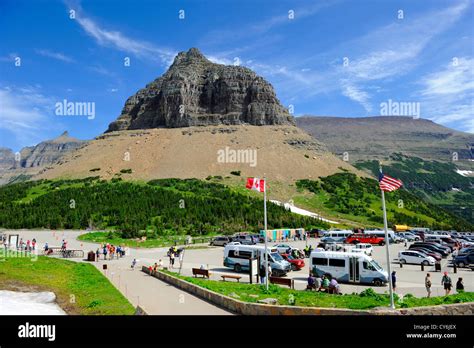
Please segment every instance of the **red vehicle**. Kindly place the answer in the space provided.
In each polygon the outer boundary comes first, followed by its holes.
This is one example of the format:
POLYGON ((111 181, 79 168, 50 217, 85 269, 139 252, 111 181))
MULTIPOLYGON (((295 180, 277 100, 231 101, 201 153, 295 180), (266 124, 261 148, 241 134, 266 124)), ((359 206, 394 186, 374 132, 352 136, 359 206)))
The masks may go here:
POLYGON ((363 233, 359 234, 353 234, 347 237, 345 241, 345 243, 349 244, 368 243, 375 245, 385 245, 385 238, 370 234, 366 234, 363 233))
POLYGON ((285 253, 286 254, 281 254, 282 257, 291 264, 291 270, 295 271, 297 270, 301 270, 305 265, 305 263, 303 259, 299 259, 295 258, 292 256, 285 253))

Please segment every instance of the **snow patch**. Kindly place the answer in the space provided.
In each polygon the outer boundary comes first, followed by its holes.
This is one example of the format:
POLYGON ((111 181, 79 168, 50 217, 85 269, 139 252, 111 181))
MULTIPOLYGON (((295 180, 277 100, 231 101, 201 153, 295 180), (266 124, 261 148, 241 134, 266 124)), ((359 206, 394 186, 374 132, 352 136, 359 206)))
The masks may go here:
POLYGON ((473 171, 467 170, 461 170, 457 169, 456 172, 461 175, 466 177, 469 176, 473 175, 474 173, 473 171))
POLYGON ((20 292, 0 290, 0 315, 66 315, 66 313, 59 307, 55 301, 57 296, 52 292, 20 292))
MULTIPOLYGON (((338 222, 330 220, 327 219, 322 217, 318 214, 297 207, 288 203, 284 203, 283 205, 285 209, 289 210, 294 213, 300 215, 312 217, 333 224, 338 224, 338 222)), ((277 205, 281 206, 283 204, 279 201, 275 200, 271 200, 269 201, 277 205)))

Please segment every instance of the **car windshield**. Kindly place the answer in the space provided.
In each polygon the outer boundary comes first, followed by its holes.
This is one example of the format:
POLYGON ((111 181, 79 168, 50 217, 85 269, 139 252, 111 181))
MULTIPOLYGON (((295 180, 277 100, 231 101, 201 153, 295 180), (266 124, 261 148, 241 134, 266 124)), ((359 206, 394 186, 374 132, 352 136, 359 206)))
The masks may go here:
POLYGON ((382 270, 382 267, 374 260, 373 259, 370 263, 378 270, 380 270, 378 271, 382 270))
POLYGON ((294 260, 294 257, 290 255, 287 255, 287 259, 290 260, 294 260))
POLYGON ((270 254, 274 261, 279 262, 277 261, 282 261, 283 259, 281 255, 279 253, 275 252, 270 254))

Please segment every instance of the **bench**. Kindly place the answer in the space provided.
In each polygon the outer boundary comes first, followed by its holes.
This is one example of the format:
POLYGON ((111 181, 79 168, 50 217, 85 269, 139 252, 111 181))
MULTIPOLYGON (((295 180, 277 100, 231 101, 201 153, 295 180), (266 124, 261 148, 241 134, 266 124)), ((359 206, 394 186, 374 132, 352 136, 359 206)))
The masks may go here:
POLYGON ((204 277, 210 278, 210 272, 207 270, 206 269, 192 268, 192 270, 193 276, 202 275, 204 279, 204 277))
POLYGON ((240 279, 242 278, 241 276, 233 275, 222 275, 220 276, 224 279, 221 279, 224 281, 228 278, 232 279, 236 279, 238 283, 239 281, 240 283, 240 279))
POLYGON ((292 289, 294 289, 294 283, 293 279, 287 278, 282 278, 278 277, 270 276, 269 281, 270 279, 270 283, 275 284, 284 285, 288 286, 292 289))

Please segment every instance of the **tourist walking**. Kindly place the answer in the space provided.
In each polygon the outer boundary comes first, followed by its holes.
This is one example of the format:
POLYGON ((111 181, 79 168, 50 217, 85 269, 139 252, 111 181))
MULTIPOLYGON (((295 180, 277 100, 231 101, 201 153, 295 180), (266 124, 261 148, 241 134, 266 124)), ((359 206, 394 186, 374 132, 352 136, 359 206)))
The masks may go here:
POLYGON ((449 296, 452 286, 452 281, 450 277, 448 276, 448 272, 444 272, 444 274, 442 278, 441 283, 443 285, 445 292, 446 297, 448 294, 449 296))
POLYGON ((426 277, 425 278, 425 286, 427 293, 427 297, 429 298, 431 294, 431 288, 432 284, 431 280, 430 273, 427 273, 426 277))
POLYGON ((175 254, 174 251, 171 251, 169 255, 169 259, 170 269, 173 269, 174 267, 175 258, 175 254))
POLYGON ((131 269, 134 270, 135 266, 136 266, 137 260, 134 258, 131 265, 131 269))
POLYGON ((96 253, 96 260, 98 263, 100 255, 100 250, 101 249, 97 248, 96 253))
POLYGON ((459 277, 457 282, 456 285, 456 289, 457 293, 461 293, 465 291, 464 290, 463 278, 459 277))
POLYGON ((396 271, 394 271, 391 273, 392 285, 393 291, 396 291, 396 271))
POLYGON ((107 256, 107 248, 104 244, 103 250, 104 260, 106 260, 107 256))

